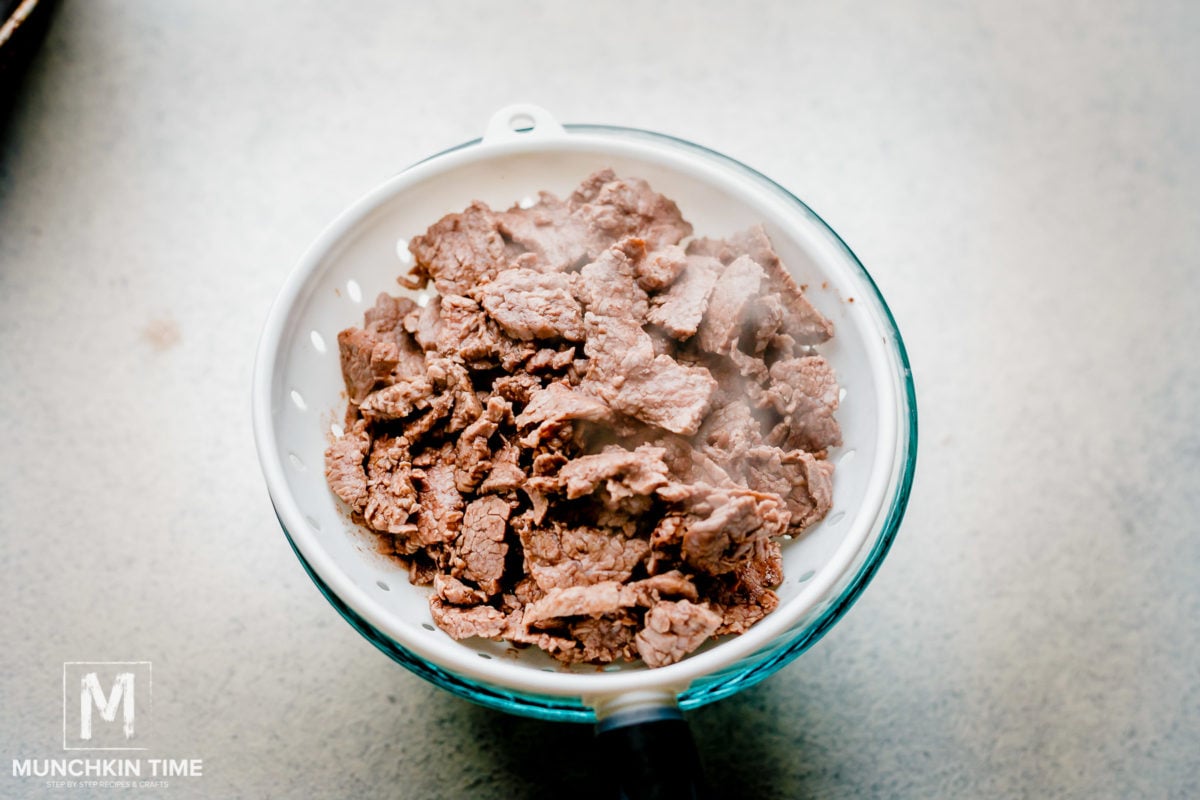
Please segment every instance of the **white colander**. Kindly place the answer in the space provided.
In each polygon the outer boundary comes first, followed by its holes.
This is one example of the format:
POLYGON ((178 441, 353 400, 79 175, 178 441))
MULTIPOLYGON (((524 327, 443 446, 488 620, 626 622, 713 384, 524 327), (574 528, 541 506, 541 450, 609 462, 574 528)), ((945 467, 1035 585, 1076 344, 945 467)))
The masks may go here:
MULTIPOLYGON (((855 599, 883 557, 902 516, 914 465, 916 434, 913 389, 903 346, 893 320, 869 276, 840 239, 805 205, 772 182, 735 161, 692 144, 646 132, 599 126, 562 126, 540 108, 523 105, 503 109, 493 117, 483 138, 415 164, 377 188, 336 219, 319 237, 287 281, 270 313, 259 347, 253 386, 254 429, 263 471, 282 526, 313 579, 344 616, 380 648, 425 677, 478 702, 531 716, 579 720, 645 713, 646 709, 696 706, 761 680, 818 638, 855 599), (838 413, 845 444, 829 455, 836 464, 832 509, 825 520, 798 539, 783 542, 784 580, 779 608, 744 634, 712 643, 676 664, 653 670, 640 665, 562 667, 535 648, 516 650, 501 642, 453 640, 431 623, 427 588, 411 586, 402 567, 374 552, 371 535, 357 528, 339 507, 323 476, 323 454, 332 431, 337 436, 345 403, 336 342, 338 330, 362 324, 363 312, 379 292, 402 293, 395 277, 410 266, 406 239, 476 198, 501 209, 547 190, 564 197, 586 176, 603 167, 648 180, 654 189, 675 200, 698 234, 717 238, 762 222, 782 259, 813 302, 836 326, 835 339, 819 348, 835 369, 844 393, 838 413)), ((428 302, 428 293, 411 293, 418 302, 428 302)))

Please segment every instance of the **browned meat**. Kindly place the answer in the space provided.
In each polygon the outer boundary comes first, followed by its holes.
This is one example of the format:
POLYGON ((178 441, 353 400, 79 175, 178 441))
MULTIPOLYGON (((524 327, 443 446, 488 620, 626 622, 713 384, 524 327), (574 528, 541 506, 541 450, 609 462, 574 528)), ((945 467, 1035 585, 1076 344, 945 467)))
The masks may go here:
POLYGON ((636 647, 643 661, 650 667, 660 667, 677 662, 697 648, 715 633, 722 620, 721 616, 703 604, 697 604, 687 600, 659 602, 646 613, 644 628, 635 636, 636 647))
POLYGON ((418 309, 417 303, 406 297, 396 297, 382 292, 376 298, 375 305, 364 312, 364 328, 374 333, 392 333, 402 329, 403 320, 410 313, 418 309))
POLYGON ((571 282, 567 275, 560 273, 541 273, 528 269, 510 269, 500 273, 494 280, 478 288, 477 293, 483 308, 507 335, 520 340, 545 339, 564 339, 572 341, 582 341, 584 337, 582 310, 570 291, 571 282))
POLYGON ((430 378, 439 391, 453 399, 453 407, 446 429, 448 433, 454 433, 461 430, 479 417, 483 410, 482 404, 475 393, 469 372, 460 364, 447 359, 436 358, 428 360, 427 367, 430 378))
POLYGON ((488 595, 496 595, 500 590, 500 580, 503 574, 505 556, 509 547, 504 540, 511 508, 506 501, 496 495, 488 495, 471 502, 467 507, 463 518, 461 536, 456 545, 452 563, 456 569, 461 569, 461 576, 476 583, 488 595))
POLYGON ((519 464, 520 450, 515 444, 506 442, 493 456, 491 470, 478 489, 478 493, 482 494, 491 493, 504 493, 521 488, 526 483, 526 476, 519 464))
POLYGON ((715 353, 728 353, 736 347, 751 308, 758 300, 765 275, 759 265, 747 257, 739 257, 722 271, 713 288, 708 306, 697 334, 699 346, 704 350, 715 353))
POLYGON ((500 232, 496 217, 486 205, 475 201, 461 213, 447 215, 429 228, 425 234, 413 238, 408 246, 415 260, 412 277, 406 284, 413 288, 421 288, 427 277, 432 278, 437 289, 443 295, 466 295, 470 289, 491 279, 524 249, 505 242, 500 232))
POLYGON ((406 439, 381 434, 373 440, 367 466, 367 500, 363 513, 367 525, 375 530, 394 534, 411 532, 408 525, 417 497, 411 478, 411 459, 406 439))
POLYGON ((571 638, 576 644, 575 648, 569 651, 570 660, 589 663, 610 663, 619 659, 631 661, 638 658, 634 640, 641 623, 636 615, 626 612, 573 620, 568 627, 571 638))
POLYGON ((683 365, 667 355, 655 355, 650 336, 640 328, 625 321, 607 317, 593 317, 589 314, 586 320, 589 329, 585 350, 590 359, 588 373, 581 388, 604 399, 614 410, 672 432, 689 435, 695 433, 708 409, 717 384, 706 370, 683 365))
POLYGON ((455 639, 463 639, 472 637, 497 638, 504 632, 507 615, 497 609, 487 605, 480 605, 464 607, 449 604, 437 595, 433 595, 430 600, 431 611, 434 622, 444 631, 455 639))
POLYGON ((812 345, 826 341, 833 336, 833 324, 813 307, 775 252, 762 225, 756 225, 747 230, 733 235, 727 240, 698 239, 688 245, 688 254, 707 255, 728 263, 740 256, 747 256, 764 269, 771 291, 782 300, 781 310, 783 318, 780 328, 800 344, 812 345))
POLYGON ((511 423, 512 419, 511 404, 503 398, 492 396, 482 414, 473 422, 465 428, 457 444, 457 464, 456 481, 459 491, 464 493, 473 492, 492 469, 492 451, 489 441, 506 419, 511 423))
POLYGON ((648 296, 635 280, 634 266, 621 246, 613 246, 603 251, 596 259, 582 268, 575 283, 576 294, 588 315, 617 318, 628 324, 640 324, 645 318, 648 308, 648 296))
POLYGON ((758 492, 775 494, 783 498, 790 513, 789 530, 796 535, 824 517, 832 505, 832 483, 833 463, 817 459, 807 452, 795 450, 786 453, 775 447, 760 446, 747 450, 745 468, 747 486, 758 492))
POLYGON ((649 544, 645 539, 629 538, 605 529, 584 526, 569 528, 559 524, 518 530, 525 557, 527 571, 544 591, 554 588, 587 585, 607 581, 624 581, 630 577, 635 567, 649 553, 649 544))
POLYGON ((562 351, 545 348, 537 351, 523 367, 529 372, 560 371, 572 365, 575 359, 575 347, 570 347, 562 351))
POLYGON ((613 417, 611 409, 603 402, 582 391, 575 390, 562 383, 555 382, 533 391, 524 410, 515 418, 518 430, 529 431, 521 440, 524 446, 531 447, 548 438, 566 423, 572 420, 586 420, 594 422, 610 422, 613 417))
POLYGON ((593 242, 613 242, 623 238, 633 236, 644 240, 648 249, 655 250, 677 243, 692 233, 692 226, 684 220, 676 203, 653 191, 645 181, 638 179, 618 179, 611 170, 606 169, 589 176, 568 199, 568 205, 575 215, 589 224, 593 242))
POLYGON ((423 545, 454 541, 462 525, 464 502, 456 487, 454 466, 443 459, 423 468, 412 470, 412 479, 417 491, 417 496, 421 511, 417 518, 417 540, 423 545))
POLYGON ((404 318, 404 328, 414 339, 424 351, 436 350, 441 326, 440 318, 441 304, 437 299, 433 299, 422 308, 411 312, 404 318))
POLYGON ((360 420, 341 437, 334 440, 326 451, 326 477, 330 486, 338 497, 350 507, 353 512, 361 514, 365 509, 368 497, 367 476, 365 465, 371 442, 365 421, 360 420))
POLYGON ((670 245, 660 250, 647 254, 635 260, 635 274, 638 285, 647 292, 659 291, 670 287, 687 267, 687 258, 684 250, 676 245, 670 245))
POLYGON ((436 595, 451 605, 466 606, 472 606, 487 602, 487 595, 482 590, 470 587, 455 577, 438 572, 431 577, 436 595))
POLYGON ((704 447, 704 452, 720 463, 739 464, 750 449, 762 444, 764 439, 763 427, 761 421, 745 401, 739 399, 713 411, 705 421, 696 438, 704 447))
POLYGON ((392 420, 403 419, 417 410, 428 408, 434 389, 427 377, 417 377, 399 381, 372 392, 361 402, 360 411, 364 418, 371 422, 382 420, 392 420))
POLYGON ((350 328, 339 332, 338 341, 342 372, 350 399, 355 404, 360 403, 381 381, 385 380, 400 361, 399 349, 393 337, 386 337, 364 329, 350 328))
POLYGON ((639 180, 601 171, 587 178, 565 202, 543 192, 533 206, 494 213, 481 202, 441 219, 409 244, 417 263, 400 284, 419 289, 432 280, 437 290, 416 301, 380 293, 359 327, 338 334, 339 353, 348 399, 345 432, 326 452, 326 478, 355 521, 375 531, 378 550, 404 564, 414 585, 431 586, 430 607, 434 621, 453 638, 504 638, 518 646, 532 645, 567 663, 642 659, 651 668, 673 663, 713 636, 743 632, 780 603, 773 589, 782 581, 781 536, 798 535, 830 511, 833 467, 824 454, 840 440, 834 372, 811 348, 833 332, 783 267, 762 228, 679 247, 692 230, 675 204, 639 180))
POLYGON ((533 392, 541 387, 541 379, 527 372, 518 372, 514 374, 497 377, 493 383, 493 391, 500 396, 514 403, 525 404, 529 403, 533 392))
POLYGON ((710 295, 722 270, 722 265, 714 259, 700 256, 688 256, 684 270, 668 291, 655 297, 648 315, 649 322, 662 328, 671 336, 684 341, 695 335, 708 307, 710 295))
POLYGON ((821 356, 806 356, 777 362, 770 367, 771 383, 768 387, 764 399, 784 419, 770 434, 768 442, 789 450, 805 450, 812 453, 820 453, 841 444, 840 426, 833 415, 839 404, 838 387, 833 370, 821 356))
POLYGON ((696 501, 685 518, 686 530, 682 539, 681 550, 683 561, 701 572, 715 575, 731 571, 750 557, 761 542, 786 532, 789 519, 789 514, 777 496, 760 494, 745 490, 722 490, 711 491, 705 499, 696 501))
POLYGON ((721 612, 722 622, 715 634, 719 635, 742 633, 777 607, 780 599, 771 588, 781 583, 783 576, 782 553, 778 542, 768 542, 755 549, 751 558, 739 565, 737 569, 718 578, 711 595, 714 605, 721 612))
POLYGON ((547 621, 576 616, 596 616, 612 613, 631 603, 624 603, 622 597, 622 584, 614 579, 583 585, 572 585, 549 588, 544 597, 528 605, 525 610, 523 621, 528 625, 537 625, 547 621))
POLYGON ((606 505, 612 506, 631 495, 649 495, 668 482, 668 470, 663 461, 664 449, 644 444, 632 452, 613 444, 605 448, 602 453, 580 457, 567 462, 552 478, 532 478, 529 485, 541 490, 564 492, 568 499, 575 499, 592 494, 603 487, 606 505))
POLYGON ((539 192, 538 202, 527 210, 516 206, 497 216, 500 231, 514 242, 524 247, 537 256, 537 268, 541 271, 566 271, 587 257, 588 226, 586 221, 571 214, 567 204, 548 192, 539 192))

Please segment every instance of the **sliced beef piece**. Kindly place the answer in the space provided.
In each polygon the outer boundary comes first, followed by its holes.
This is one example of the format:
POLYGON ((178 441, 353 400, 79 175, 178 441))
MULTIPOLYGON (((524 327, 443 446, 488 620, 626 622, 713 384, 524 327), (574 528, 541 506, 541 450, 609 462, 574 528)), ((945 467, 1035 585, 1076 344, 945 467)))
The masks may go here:
POLYGON ((393 341, 396 346, 396 365, 383 381, 390 384, 397 381, 416 378, 424 375, 424 356, 422 347, 405 328, 404 321, 408 315, 421 312, 419 306, 410 298, 392 296, 386 293, 379 293, 374 306, 364 313, 365 324, 364 329, 385 341, 393 341))
POLYGON ((492 458, 492 467, 485 480, 479 485, 478 490, 479 494, 494 493, 503 493, 513 491, 525 485, 526 476, 519 464, 520 449, 513 443, 505 442, 494 454, 492 458))
POLYGON ((427 359, 427 371, 436 389, 454 399, 450 418, 446 425, 446 433, 454 433, 463 429, 478 418, 484 408, 476 394, 469 373, 463 365, 451 360, 439 357, 435 357, 427 359))
POLYGON ((416 509, 417 495, 411 479, 411 460, 407 439, 384 434, 374 438, 367 464, 367 499, 363 515, 368 526, 375 530, 395 534, 407 534, 412 533, 409 518, 416 509))
POLYGON ((536 267, 540 271, 566 271, 587 257, 587 243, 590 237, 587 221, 572 214, 568 205, 549 192, 539 192, 537 203, 525 210, 516 205, 507 211, 496 215, 500 231, 511 240, 537 256, 536 267))
POLYGON ((725 264, 729 263, 739 255, 745 255, 735 251, 728 241, 724 239, 705 237, 697 237, 689 242, 685 249, 686 254, 690 256, 700 256, 714 258, 725 264))
POLYGON ((474 300, 466 297, 448 295, 442 297, 437 347, 440 354, 453 357, 473 367, 485 368, 499 364, 511 372, 536 352, 537 347, 531 343, 514 341, 502 333, 496 323, 491 320, 474 300))
POLYGON ((649 544, 645 539, 631 538, 608 530, 588 526, 570 527, 552 521, 549 525, 517 527, 526 563, 526 570, 543 590, 548 591, 556 587, 583 586, 606 581, 625 581, 630 577, 635 566, 649 554, 649 544))
POLYGON ((761 291, 765 276, 762 268, 748 257, 740 257, 724 268, 714 285, 706 312, 697 333, 697 341, 700 348, 713 353, 728 353, 738 345, 738 341, 753 307, 761 298, 761 291))
POLYGON ((474 637, 493 639, 500 637, 505 630, 507 615, 497 609, 487 605, 479 605, 464 607, 449 604, 436 594, 430 597, 430 608, 434 622, 444 631, 452 637, 459 640, 474 637))
POLYGON ((739 463, 750 449, 762 445, 764 440, 763 424, 747 402, 739 399, 713 411, 706 419, 695 440, 702 445, 705 453, 716 461, 728 464, 739 463))
POLYGON ((408 248, 416 260, 410 277, 405 283, 410 288, 419 288, 424 285, 426 278, 432 278, 437 289, 443 295, 465 295, 472 288, 490 280, 522 252, 525 248, 506 242, 500 232, 497 217, 484 203, 474 202, 461 213, 447 215, 429 228, 425 234, 412 238, 408 248))
POLYGON ((499 593, 508 546, 504 539, 511 508, 505 500, 495 495, 488 495, 473 501, 467 506, 462 522, 461 534, 455 545, 451 562, 455 575, 474 582, 489 596, 499 593))
POLYGON ((568 199, 568 206, 577 217, 588 222, 591 235, 590 247, 594 253, 598 246, 631 236, 643 239, 650 250, 656 250, 679 242, 692 233, 692 226, 684 220, 676 204, 664 196, 653 191, 645 181, 637 178, 620 179, 608 168, 588 177, 568 199))
POLYGON ((382 292, 377 296, 374 306, 364 311, 364 328, 374 333, 392 333, 403 329, 403 320, 410 313, 418 309, 417 304, 411 299, 407 297, 398 297, 382 292))
POLYGON ((447 393, 439 393, 430 398, 428 410, 421 412, 406 423, 404 430, 406 438, 415 444, 441 426, 442 421, 449 416, 454 407, 454 396, 447 393))
POLYGON ((764 269, 770 290, 781 297, 783 318, 780 331, 789 335, 798 343, 806 345, 820 344, 833 336, 833 324, 815 309, 779 259, 762 225, 756 225, 725 240, 697 239, 690 243, 687 249, 688 254, 709 255, 729 264, 739 256, 748 256, 764 269))
POLYGON ((557 350, 546 348, 538 350, 523 367, 529 372, 561 371, 573 364, 575 359, 575 347, 570 347, 563 350, 557 350))
POLYGON ((360 405, 360 411, 365 419, 372 423, 381 420, 398 420, 409 416, 415 411, 428 408, 434 391, 432 383, 425 376, 397 381, 367 395, 360 405))
POLYGON ((517 372, 517 373, 501 375, 493 381, 493 392, 515 403, 523 405, 530 402, 532 394, 542 386, 541 379, 527 372, 517 372))
POLYGON ((832 474, 835 466, 827 461, 817 459, 807 452, 796 450, 785 452, 776 447, 759 446, 749 449, 744 455, 744 470, 746 483, 749 488, 759 492, 776 494, 783 498, 790 513, 789 532, 798 534, 825 516, 832 504, 832 474))
POLYGON ((763 358, 743 352, 740 348, 735 346, 728 352, 729 360, 743 377, 752 379, 748 382, 741 382, 755 387, 756 392, 762 384, 769 380, 769 370, 763 358))
POLYGON ((529 269, 510 269, 501 272, 494 280, 478 288, 475 293, 484 309, 506 334, 519 340, 548 339, 565 339, 571 341, 582 341, 584 333, 581 307, 571 293, 571 281, 566 274, 556 272, 544 273, 529 269))
POLYGON ((503 637, 517 645, 534 645, 556 658, 569 663, 578 660, 569 653, 576 649, 576 642, 559 632, 552 633, 533 627, 524 621, 525 608, 518 608, 509 614, 503 632, 503 637))
POLYGON ((683 598, 693 601, 698 601, 698 591, 696 586, 688 576, 676 569, 627 584, 623 589, 623 596, 630 600, 630 604, 649 608, 665 597, 683 598))
POLYGON ((708 307, 710 296, 722 270, 722 265, 714 259, 700 256, 688 256, 682 274, 670 287, 668 291, 653 298, 647 318, 650 323, 659 326, 675 339, 686 340, 695 335, 708 307))
POLYGON ((787 450, 803 450, 816 454, 841 444, 840 426, 833 415, 839 405, 838 386, 833 370, 825 359, 819 356, 806 356, 800 358, 778 361, 770 367, 770 383, 763 398, 784 420, 768 435, 768 442, 787 450))
POLYGON ((681 554, 684 561, 696 570, 713 575, 729 572, 753 556, 760 543, 786 532, 790 516, 777 495, 768 495, 746 490, 721 489, 710 491, 705 498, 693 500, 688 513, 685 517, 686 529, 681 542, 681 554))
POLYGON ((611 422, 613 416, 612 411, 605 403, 583 391, 573 389, 558 381, 533 391, 524 410, 516 418, 516 425, 519 431, 528 431, 520 440, 525 447, 534 447, 550 437, 566 423, 573 420, 586 420, 599 423, 611 422))
POLYGON ((418 530, 416 540, 423 545, 453 542, 457 537, 462 526, 464 501, 457 489, 453 461, 453 452, 448 445, 436 462, 412 471, 412 477, 421 511, 417 516, 418 530))
POLYGON ((548 622, 574 617, 594 617, 613 614, 634 606, 651 607, 660 602, 663 596, 682 597, 694 600, 698 597, 696 587, 679 571, 672 572, 627 584, 614 580, 607 580, 585 585, 561 586, 548 589, 544 595, 526 606, 524 620, 525 624, 546 626, 548 622))
POLYGON ((440 298, 434 297, 428 300, 425 306, 410 312, 404 319, 404 328, 420 346, 425 351, 436 350, 440 333, 441 323, 440 319, 441 307, 440 298))
POLYGON ((618 245, 603 250, 596 259, 583 267, 574 283, 575 293, 587 313, 594 315, 620 318, 627 323, 640 325, 645 318, 648 310, 648 294, 636 283, 634 266, 623 248, 618 245))
POLYGON ((763 267, 766 272, 771 289, 781 297, 784 313, 783 330, 801 344, 812 345, 824 342, 831 338, 834 331, 832 323, 810 303, 776 254, 761 223, 732 236, 729 241, 732 247, 746 254, 763 267))
POLYGON ((750 558, 732 572, 724 574, 717 579, 709 592, 715 605, 722 615, 722 623, 715 634, 720 635, 744 632, 778 606, 779 600, 773 589, 780 584, 783 578, 782 552, 778 542, 761 542, 750 558))
POLYGON ((613 579, 584 585, 570 585, 549 588, 544 597, 526 606, 523 621, 529 625, 544 625, 547 621, 579 616, 596 616, 612 613, 631 603, 623 602, 621 583, 613 579))
POLYGON ((634 261, 636 279, 639 286, 647 292, 659 292, 673 285, 686 268, 688 260, 683 249, 676 245, 669 245, 660 250, 648 253, 634 261))
POLYGON ((370 448, 371 442, 365 421, 360 421, 331 443, 325 454, 326 467, 325 472, 328 483, 336 495, 349 506, 352 512, 361 514, 366 506, 368 498, 367 476, 365 465, 370 448))
POLYGON ((337 337, 343 378, 351 401, 357 405, 381 382, 385 380, 400 361, 400 352, 393 336, 374 333, 365 329, 349 328, 340 332, 337 337))
POLYGON ((643 661, 650 667, 660 667, 675 663, 696 649, 714 634, 722 621, 721 616, 706 606, 686 600, 673 601, 660 601, 647 612, 643 629, 635 636, 636 647, 643 661))
POLYGON ((487 602, 487 595, 480 589, 471 587, 454 577, 439 572, 432 577, 435 594, 449 604, 460 606, 470 606, 477 605, 487 602))
POLYGON ((584 456, 568 461, 553 478, 532 478, 529 484, 541 490, 564 492, 568 499, 575 499, 592 494, 603 488, 605 506, 614 507, 626 498, 636 495, 649 495, 669 482, 668 470, 663 460, 665 449, 644 444, 631 452, 618 445, 610 445, 598 454, 584 456))
POLYGON ((734 482, 728 473, 710 457, 694 447, 691 441, 680 436, 664 435, 651 442, 665 450, 664 460, 673 478, 686 484, 695 485, 697 489, 687 492, 689 497, 698 492, 705 495, 715 487, 733 486, 734 482))
POLYGON ((639 627, 639 621, 636 615, 626 612, 598 616, 574 620, 568 626, 568 632, 577 645, 573 649, 556 656, 561 660, 597 664, 610 663, 619 659, 631 661, 638 657, 634 640, 639 627))
POLYGON ((505 421, 512 422, 512 405, 505 399, 492 396, 488 401, 481 415, 464 429, 457 442, 457 465, 456 480, 459 491, 465 493, 474 492, 484 478, 492 469, 492 451, 489 441, 505 421))
POLYGON ((605 400, 611 408, 639 420, 675 433, 690 435, 695 433, 708 409, 717 384, 709 372, 701 368, 685 366, 668 355, 655 355, 650 337, 639 327, 623 320, 589 315, 584 319, 590 333, 584 349, 590 357, 589 370, 580 388, 605 400))

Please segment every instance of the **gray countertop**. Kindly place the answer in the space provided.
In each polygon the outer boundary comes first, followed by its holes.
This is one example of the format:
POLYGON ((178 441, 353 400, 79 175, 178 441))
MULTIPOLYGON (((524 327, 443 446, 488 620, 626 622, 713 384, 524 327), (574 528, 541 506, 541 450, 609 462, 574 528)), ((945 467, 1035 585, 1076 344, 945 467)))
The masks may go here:
POLYGON ((257 465, 249 422, 249 378, 256 339, 272 299, 305 247, 341 208, 408 163, 479 134, 491 111, 516 100, 535 101, 566 121, 625 124, 687 137, 750 163, 806 199, 855 249, 889 300, 910 348, 922 417, 919 468, 908 516, 889 558, 861 601, 819 645, 761 685, 689 715, 712 782, 725 797, 1200 797, 1200 244, 1200 8, 1193 3, 657 3, 113 2, 65 0, 0 137, 0 599, 5 612, 0 664, 0 796, 116 796, 117 788, 55 789, 12 773, 8 759, 61 758, 63 661, 144 660, 154 665, 155 754, 203 759, 203 774, 143 794, 170 797, 587 797, 591 731, 501 715, 451 696, 393 664, 342 621, 311 585, 277 527, 257 465))

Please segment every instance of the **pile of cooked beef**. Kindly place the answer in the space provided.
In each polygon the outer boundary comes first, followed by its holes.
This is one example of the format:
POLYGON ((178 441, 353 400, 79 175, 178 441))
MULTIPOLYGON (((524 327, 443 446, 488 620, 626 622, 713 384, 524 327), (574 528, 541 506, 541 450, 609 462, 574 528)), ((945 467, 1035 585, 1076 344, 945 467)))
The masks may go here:
POLYGON ((713 636, 742 632, 776 607, 782 574, 780 538, 800 534, 829 511, 833 468, 826 451, 840 443, 836 376, 813 346, 830 339, 832 328, 786 271, 760 225, 722 240, 695 238, 676 205, 638 178, 620 179, 607 169, 590 176, 564 201, 544 191, 533 206, 496 212, 479 202, 443 218, 409 244, 416 265, 399 282, 414 291, 432 282, 438 292, 425 303, 381 293, 361 328, 344 329, 337 337, 349 403, 345 432, 326 452, 327 480, 358 522, 377 534, 382 550, 404 561, 413 584, 432 585, 431 610, 434 621, 454 638, 502 638, 519 647, 534 645, 567 663, 640 659, 651 668, 676 662, 713 636))

